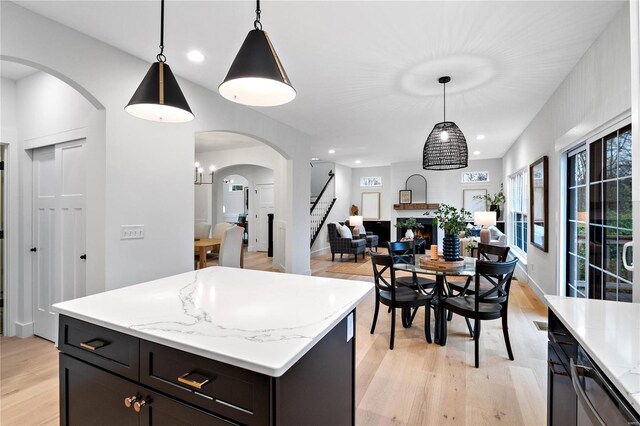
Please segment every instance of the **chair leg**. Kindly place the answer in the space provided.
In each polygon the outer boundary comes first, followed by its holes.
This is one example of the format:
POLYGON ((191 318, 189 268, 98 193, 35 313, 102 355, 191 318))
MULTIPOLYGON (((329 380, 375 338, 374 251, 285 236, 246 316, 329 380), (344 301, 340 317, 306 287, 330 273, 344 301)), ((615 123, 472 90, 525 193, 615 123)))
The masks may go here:
POLYGON ((373 334, 375 330, 376 325, 379 311, 379 300, 378 295, 376 290, 376 297, 374 315, 371 329, 370 334, 373 334))
POLYGON ((431 333, 430 324, 430 314, 431 308, 428 304, 426 305, 425 306, 425 336, 427 343, 432 343, 431 333))
POLYGON ((475 367, 478 368, 479 366, 479 345, 480 331, 480 327, 481 321, 477 319, 475 321, 474 319, 474 324, 475 356, 475 367))
POLYGON ((514 358, 510 343, 510 340, 508 332, 507 314, 506 310, 503 314, 502 319, 502 327, 506 346, 509 357, 510 360, 514 360, 514 358))
MULTIPOLYGON (((449 321, 452 321, 453 316, 453 312, 451 311, 448 312, 447 321, 451 322, 449 321)), ((468 322, 468 319, 467 320, 468 322)))
POLYGON ((465 317, 465 319, 470 335, 470 337, 474 338, 474 333, 470 323, 470 321, 468 317, 465 317))
POLYGON ((392 307, 392 317, 391 324, 390 343, 390 349, 393 350, 394 346, 395 329, 396 317, 396 309, 392 307))
POLYGON ((335 253, 332 253, 332 262, 335 261, 335 253))
POLYGON ((358 259, 358 254, 357 251, 354 255, 354 260, 356 264, 358 259))

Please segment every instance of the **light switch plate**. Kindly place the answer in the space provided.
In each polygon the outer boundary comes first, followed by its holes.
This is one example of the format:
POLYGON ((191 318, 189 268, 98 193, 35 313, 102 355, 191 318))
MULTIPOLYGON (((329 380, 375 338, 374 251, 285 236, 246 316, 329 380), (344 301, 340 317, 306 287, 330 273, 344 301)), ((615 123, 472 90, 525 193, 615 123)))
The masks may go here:
POLYGON ((144 225, 121 225, 120 240, 140 239, 144 239, 144 225))

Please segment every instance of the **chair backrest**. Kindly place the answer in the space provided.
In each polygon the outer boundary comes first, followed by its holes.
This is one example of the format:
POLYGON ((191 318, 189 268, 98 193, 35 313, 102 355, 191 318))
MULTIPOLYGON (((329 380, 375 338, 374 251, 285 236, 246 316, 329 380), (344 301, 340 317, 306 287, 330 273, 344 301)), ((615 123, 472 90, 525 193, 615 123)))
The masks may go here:
POLYGON ((194 236, 199 239, 204 238, 209 238, 210 233, 211 229, 211 224, 210 224, 206 222, 197 222, 199 223, 195 223, 194 232, 194 236))
POLYGON ((233 226, 226 230, 222 239, 219 254, 219 260, 218 262, 219 266, 233 267, 240 268, 241 266, 240 261, 241 259, 242 243, 244 228, 237 226, 233 226))
POLYGON ((392 298, 395 299, 395 271, 393 268, 394 263, 391 255, 377 254, 371 252, 371 259, 374 275, 374 282, 377 290, 384 290, 392 292, 392 298), (383 275, 388 269, 390 272, 390 278, 388 281, 383 275))
POLYGON ((229 223, 223 222, 219 223, 217 223, 214 228, 212 237, 222 239, 226 230, 227 230, 234 226, 234 225, 229 223))
POLYGON ((475 309, 478 310, 479 303, 498 303, 504 306, 507 304, 510 287, 513 275, 518 259, 516 258, 511 261, 505 262, 495 262, 479 260, 476 263, 475 288, 475 309), (480 278, 482 277, 491 284, 491 288, 487 290, 480 290, 480 278))
POLYGON ((488 244, 478 243, 478 250, 477 259, 482 260, 500 262, 506 262, 510 248, 507 246, 497 246, 488 244))
POLYGON ((340 237, 335 223, 328 223, 327 225, 329 240, 330 244, 333 244, 338 243, 337 242, 340 237))
POLYGON ((414 244, 413 240, 406 240, 404 241, 388 242, 388 251, 391 256, 394 263, 402 263, 413 264, 414 260, 414 244))

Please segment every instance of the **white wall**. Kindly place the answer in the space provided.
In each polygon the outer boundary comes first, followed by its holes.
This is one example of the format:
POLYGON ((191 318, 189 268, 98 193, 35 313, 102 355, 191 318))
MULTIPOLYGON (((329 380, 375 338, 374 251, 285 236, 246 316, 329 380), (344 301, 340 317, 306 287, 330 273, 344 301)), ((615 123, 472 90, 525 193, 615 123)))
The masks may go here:
POLYGON ((331 211, 311 248, 311 254, 315 256, 326 253, 330 249, 327 233, 327 224, 333 222, 341 222, 346 220, 350 214, 351 202, 352 169, 346 166, 334 164, 334 171, 335 175, 333 180, 335 187, 335 192, 336 202, 331 211))
MULTIPOLYGON (((583 141, 591 133, 617 117, 628 116, 631 104, 630 88, 630 62, 629 7, 625 5, 576 65, 530 124, 509 150, 503 158, 503 178, 506 186, 509 176, 545 155, 549 156, 549 250, 547 254, 529 244, 526 267, 530 285, 540 294, 561 294, 563 285, 559 270, 565 266, 559 259, 561 255, 558 248, 563 246, 561 230, 563 226, 560 209, 561 185, 560 175, 562 151, 573 144, 583 141)), ((640 166, 634 161, 635 171, 640 166)), ((640 225, 636 220, 635 227, 640 225)))
MULTIPOLYGON (((0 2, 1 60, 13 60, 45 70, 83 93, 99 111, 90 118, 97 127, 103 126, 102 156, 90 154, 88 170, 96 171, 96 176, 87 178, 98 192, 87 200, 87 211, 103 212, 103 226, 88 225, 88 229, 103 231, 104 248, 101 254, 98 246, 88 255, 105 259, 103 288, 111 289, 182 272, 192 269, 194 136, 197 131, 220 130, 235 131, 254 136, 269 143, 285 156, 274 180, 282 182, 283 190, 277 202, 283 207, 284 213, 277 224, 274 257, 282 268, 292 273, 309 273, 308 231, 309 227, 308 203, 310 186, 308 166, 310 137, 248 108, 228 102, 215 93, 180 78, 180 85, 196 116, 195 120, 189 123, 170 125, 137 119, 125 113, 123 109, 148 69, 148 63, 57 23, 26 10, 13 3, 0 2), (120 241, 119 226, 128 224, 145 224, 145 240, 120 241), (57 48, 50 48, 53 39, 57 48), (103 176, 102 188, 98 175, 103 176)), ((94 280, 88 271, 88 282, 94 280)))
POLYGON ((329 177, 328 175, 329 171, 334 170, 335 172, 335 163, 329 162, 314 162, 312 168, 310 165, 311 192, 311 196, 318 196, 322 190, 327 181, 329 177))

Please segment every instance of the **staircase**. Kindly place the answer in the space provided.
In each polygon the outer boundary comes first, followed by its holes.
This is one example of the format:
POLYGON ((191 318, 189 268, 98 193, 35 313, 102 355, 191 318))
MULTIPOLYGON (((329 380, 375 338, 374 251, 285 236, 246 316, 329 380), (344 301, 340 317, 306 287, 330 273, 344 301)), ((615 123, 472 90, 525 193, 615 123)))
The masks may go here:
POLYGON ((310 213, 311 217, 310 224, 311 245, 312 247, 333 206, 336 200, 335 195, 335 186, 331 183, 334 178, 334 173, 330 170, 328 179, 319 195, 316 197, 312 197, 310 213))

